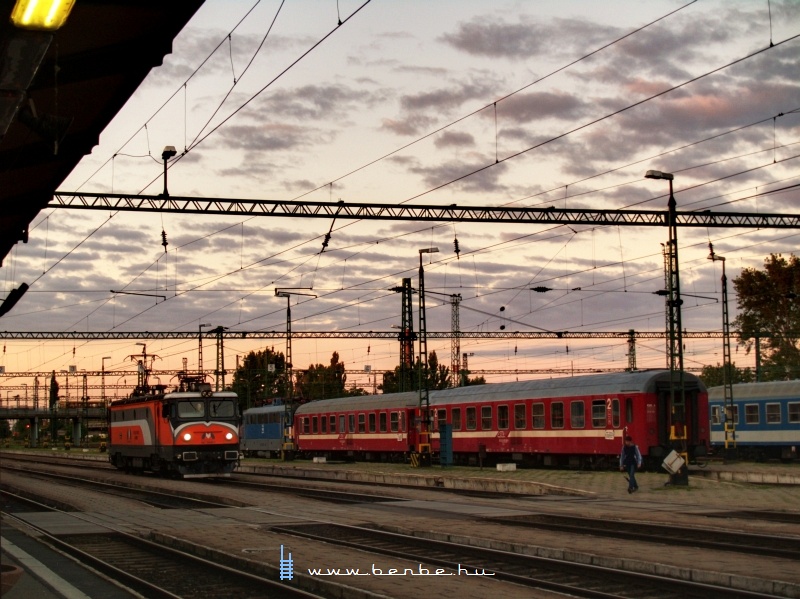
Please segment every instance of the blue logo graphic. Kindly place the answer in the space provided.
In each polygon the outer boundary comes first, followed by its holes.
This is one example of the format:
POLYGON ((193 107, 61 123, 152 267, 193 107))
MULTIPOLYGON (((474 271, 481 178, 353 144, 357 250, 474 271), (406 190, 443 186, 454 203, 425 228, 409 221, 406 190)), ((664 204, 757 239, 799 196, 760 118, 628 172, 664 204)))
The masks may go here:
POLYGON ((281 553, 280 562, 280 580, 293 580, 293 565, 292 554, 288 552, 288 557, 284 559, 284 545, 281 545, 280 548, 281 553))

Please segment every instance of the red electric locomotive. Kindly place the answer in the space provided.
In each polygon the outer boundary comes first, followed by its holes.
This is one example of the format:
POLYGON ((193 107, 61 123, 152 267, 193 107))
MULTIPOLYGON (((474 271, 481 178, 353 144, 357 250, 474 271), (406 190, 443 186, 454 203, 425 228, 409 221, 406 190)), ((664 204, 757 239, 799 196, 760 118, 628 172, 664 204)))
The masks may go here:
MULTIPOLYGON (((429 392, 432 424, 431 447, 435 455, 439 450, 439 426, 445 423, 451 425, 453 454, 456 463, 475 463, 480 455, 491 461, 512 461, 537 465, 608 466, 616 464, 624 434, 631 435, 646 458, 655 466, 673 449, 692 458, 705 455, 709 438, 707 392, 699 377, 684 373, 683 393, 675 392, 676 383, 670 384, 670 371, 654 370, 463 387, 429 392)), ((295 435, 298 449, 306 455, 388 460, 402 458, 418 446, 421 419, 418 392, 342 398, 309 402, 295 411, 295 435)))
POLYGON ((173 474, 188 478, 228 476, 239 462, 238 403, 236 394, 231 392, 213 392, 210 385, 198 379, 182 378, 178 388, 168 392, 165 385, 148 386, 145 378, 129 398, 112 402, 108 411, 108 450, 110 462, 118 468, 128 471, 151 471, 157 473, 173 474))

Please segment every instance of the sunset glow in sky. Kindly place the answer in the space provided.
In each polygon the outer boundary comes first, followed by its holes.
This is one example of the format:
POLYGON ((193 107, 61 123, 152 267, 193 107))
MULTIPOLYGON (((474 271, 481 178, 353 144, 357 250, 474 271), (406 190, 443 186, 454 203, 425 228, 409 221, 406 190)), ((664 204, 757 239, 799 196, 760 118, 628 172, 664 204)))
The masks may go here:
MULTIPOLYGON (((102 135, 101 142, 59 188, 64 191, 159 194, 163 187, 161 151, 167 144, 178 148, 167 177, 171 196, 482 206, 667 209, 668 182, 644 179, 649 168, 673 173, 678 209, 797 214, 800 142, 800 4, 794 1, 472 1, 348 1, 208 0, 173 44, 173 49, 102 135)), ((286 299, 275 297, 275 288, 308 288, 313 295, 292 300, 293 331, 388 331, 401 320, 400 295, 389 290, 411 276, 415 287, 420 248, 437 246, 441 252, 424 256, 429 331, 450 330, 449 294, 461 293, 460 330, 664 331, 665 319, 662 247, 668 232, 657 228, 367 221, 173 214, 139 214, 60 209, 43 211, 32 224, 29 243, 17 245, 4 264, 6 292, 25 280, 32 288, 2 322, 5 331, 197 331, 201 322, 243 331, 285 331, 286 299), (537 285, 554 289, 546 294, 530 290, 537 285), (110 290, 161 296, 111 294, 110 290)), ((707 260, 709 241, 725 260, 729 280, 744 267, 760 267, 771 252, 787 255, 800 248, 800 231, 773 229, 678 229, 685 328, 690 331, 721 331, 720 264, 707 260)), ((543 341, 463 339, 472 370, 626 367, 626 340, 543 341)), ((133 341, 6 341, 1 363, 8 371, 99 370, 104 356, 106 370, 132 369, 128 356, 142 351, 133 341)), ((398 364, 396 340, 294 340, 294 368, 327 362, 335 349, 350 370, 386 370, 398 364)), ((197 367, 197 341, 148 341, 158 368, 197 367)), ((686 367, 697 368, 722 361, 720 340, 686 340, 686 367)), ((226 366, 232 371, 238 355, 268 346, 284 352, 284 340, 264 343, 244 339, 226 343, 226 366)), ((639 368, 665 366, 663 339, 637 344, 639 368)), ((450 340, 427 343, 449 366, 450 340)), ((509 373, 487 376, 491 382, 535 377, 509 373)), ((753 358, 736 349, 736 365, 753 366, 753 358)), ((214 365, 214 345, 207 341, 203 362, 214 365)), ((365 374, 347 380, 372 386, 365 374)))

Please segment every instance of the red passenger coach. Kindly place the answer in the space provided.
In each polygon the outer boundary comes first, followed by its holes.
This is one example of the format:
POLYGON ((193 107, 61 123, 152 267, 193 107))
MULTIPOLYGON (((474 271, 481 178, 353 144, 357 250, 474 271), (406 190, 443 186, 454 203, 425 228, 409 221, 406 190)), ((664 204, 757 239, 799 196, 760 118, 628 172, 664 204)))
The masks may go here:
POLYGON ((108 452, 110 462, 118 468, 130 471, 147 471, 176 474, 186 478, 226 476, 235 468, 239 461, 238 402, 235 392, 212 392, 209 384, 195 380, 182 380, 178 389, 165 393, 166 387, 162 385, 140 387, 128 398, 111 403, 108 414, 109 422, 108 452))
MULTIPOLYGON (((705 387, 696 376, 684 372, 684 393, 676 393, 676 405, 671 401, 670 371, 658 370, 481 385, 430 392, 433 453, 439 452, 439 431, 443 423, 450 425, 455 462, 470 463, 485 455, 487 461, 507 460, 538 465, 560 465, 605 467, 616 463, 624 434, 631 435, 646 459, 658 464, 673 448, 691 457, 705 455, 709 438, 707 418, 708 402, 705 387)), ((342 398, 312 402, 299 407, 295 414, 295 430, 298 449, 306 454, 371 459, 396 459, 415 449, 420 429, 419 393, 408 393, 342 398)))

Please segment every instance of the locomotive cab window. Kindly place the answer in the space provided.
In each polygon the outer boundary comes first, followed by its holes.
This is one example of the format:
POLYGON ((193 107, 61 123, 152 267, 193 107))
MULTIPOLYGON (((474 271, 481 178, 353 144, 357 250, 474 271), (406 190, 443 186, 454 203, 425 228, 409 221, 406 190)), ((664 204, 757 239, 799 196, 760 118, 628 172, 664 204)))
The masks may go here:
POLYGON ((787 403, 788 413, 788 423, 800 423, 800 403, 793 403, 787 403))
POLYGON ((745 424, 759 424, 759 408, 758 404, 745 404, 745 424))
POLYGON ((519 430, 526 428, 526 408, 525 404, 516 404, 514 407, 514 427, 519 430))
POLYGON ((481 430, 492 430, 492 406, 481 406, 481 430))
POLYGON ((560 429, 564 427, 564 406, 562 402, 553 402, 551 405, 551 427, 560 429))
POLYGON ((498 429, 507 430, 509 427, 509 409, 507 405, 501 405, 497 407, 498 429))
POLYGON ((183 400, 177 402, 178 418, 201 418, 205 416, 205 402, 202 400, 183 400))
POLYGON ((585 412, 584 414, 585 407, 583 401, 573 401, 570 405, 570 420, 571 428, 584 428, 585 424, 585 412))
POLYGON ((765 407, 766 407, 766 420, 767 424, 781 424, 781 415, 780 404, 776 403, 767 403, 765 407))
POLYGON ((229 399, 219 400, 212 400, 209 403, 210 413, 211 417, 230 418, 236 416, 236 405, 234 401, 229 399))

